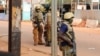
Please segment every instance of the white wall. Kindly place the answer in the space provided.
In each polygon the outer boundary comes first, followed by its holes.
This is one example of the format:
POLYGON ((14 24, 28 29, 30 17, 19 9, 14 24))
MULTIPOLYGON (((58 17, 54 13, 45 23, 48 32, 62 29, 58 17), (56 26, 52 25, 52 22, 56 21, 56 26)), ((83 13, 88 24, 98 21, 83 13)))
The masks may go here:
POLYGON ((44 4, 45 2, 45 0, 32 0, 32 4, 44 4))

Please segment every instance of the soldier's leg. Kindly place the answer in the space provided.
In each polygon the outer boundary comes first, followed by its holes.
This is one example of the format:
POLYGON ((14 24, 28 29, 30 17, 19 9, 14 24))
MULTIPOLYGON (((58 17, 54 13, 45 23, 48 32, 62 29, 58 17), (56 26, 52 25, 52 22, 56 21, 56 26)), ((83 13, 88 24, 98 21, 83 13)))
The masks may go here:
POLYGON ((63 56, 67 56, 66 53, 66 52, 65 48, 62 52, 63 56))
POLYGON ((47 38, 47 29, 44 33, 45 37, 44 35, 45 43, 46 47, 48 43, 47 38))
POLYGON ((65 54, 67 54, 66 47, 62 47, 62 55, 65 56, 69 56, 65 54))
POLYGON ((73 49, 73 53, 72 51, 73 56, 77 56, 76 51, 76 43, 77 42, 73 41, 73 46, 74 44, 73 49))
POLYGON ((73 56, 72 52, 72 48, 70 46, 66 46, 64 47, 63 48, 63 56, 73 56))
POLYGON ((44 33, 45 45, 47 44, 47 25, 45 25, 44 28, 44 33))
POLYGON ((33 35, 34 45, 36 45, 38 44, 38 28, 37 27, 33 29, 33 34, 34 36, 33 35))
POLYGON ((47 46, 50 46, 51 44, 51 28, 48 28, 47 33, 47 46))
POLYGON ((48 46, 48 25, 46 24, 44 28, 45 28, 45 29, 44 33, 45 45, 48 46))
POLYGON ((38 44, 42 44, 42 33, 40 31, 38 34, 39 36, 38 41, 39 39, 38 44))
POLYGON ((41 24, 40 27, 38 31, 38 37, 39 35, 38 41, 39 39, 38 44, 42 45, 43 44, 42 40, 43 28, 41 24))
POLYGON ((75 38, 75 34, 73 30, 72 30, 71 34, 73 38, 73 54, 72 52, 73 56, 74 56, 78 55, 76 53, 76 45, 75 38))

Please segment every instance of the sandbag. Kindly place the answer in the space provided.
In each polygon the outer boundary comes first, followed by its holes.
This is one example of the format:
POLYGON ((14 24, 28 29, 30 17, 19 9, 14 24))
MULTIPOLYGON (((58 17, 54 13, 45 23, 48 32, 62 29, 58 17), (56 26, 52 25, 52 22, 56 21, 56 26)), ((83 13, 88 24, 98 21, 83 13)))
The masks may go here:
POLYGON ((99 22, 97 19, 87 19, 86 23, 86 27, 94 28, 98 26, 99 22))
POLYGON ((82 21, 82 19, 77 18, 73 18, 73 20, 72 25, 76 25, 75 26, 79 25, 82 21))

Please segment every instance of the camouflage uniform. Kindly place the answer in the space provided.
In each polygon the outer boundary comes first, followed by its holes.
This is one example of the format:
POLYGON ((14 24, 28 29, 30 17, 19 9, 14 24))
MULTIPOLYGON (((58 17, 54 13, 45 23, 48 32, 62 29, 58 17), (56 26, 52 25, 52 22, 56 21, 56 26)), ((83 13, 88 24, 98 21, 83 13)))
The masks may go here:
POLYGON ((35 12, 33 12, 34 14, 32 19, 33 25, 33 29, 34 27, 33 32, 34 38, 33 36, 34 41, 34 45, 41 44, 43 44, 42 40, 43 28, 42 24, 43 22, 43 15, 41 11, 39 10, 41 9, 36 7, 35 12))
POLYGON ((50 46, 51 42, 51 10, 49 10, 46 16, 46 23, 45 28, 47 35, 45 38, 46 44, 46 46, 50 46))
POLYGON ((76 50, 75 41, 75 38, 72 26, 71 27, 72 20, 74 16, 73 17, 73 13, 69 12, 68 12, 64 14, 64 20, 61 24, 59 28, 60 28, 58 31, 58 33, 59 45, 61 52, 62 50, 63 56, 76 56, 76 52, 75 54, 76 50))

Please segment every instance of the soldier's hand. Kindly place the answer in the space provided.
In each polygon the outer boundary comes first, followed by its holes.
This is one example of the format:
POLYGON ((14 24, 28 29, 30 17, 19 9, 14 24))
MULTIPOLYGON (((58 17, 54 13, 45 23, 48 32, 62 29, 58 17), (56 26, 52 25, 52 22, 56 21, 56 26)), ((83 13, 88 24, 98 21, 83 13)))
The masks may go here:
POLYGON ((34 24, 34 27, 37 27, 37 24, 34 24))

